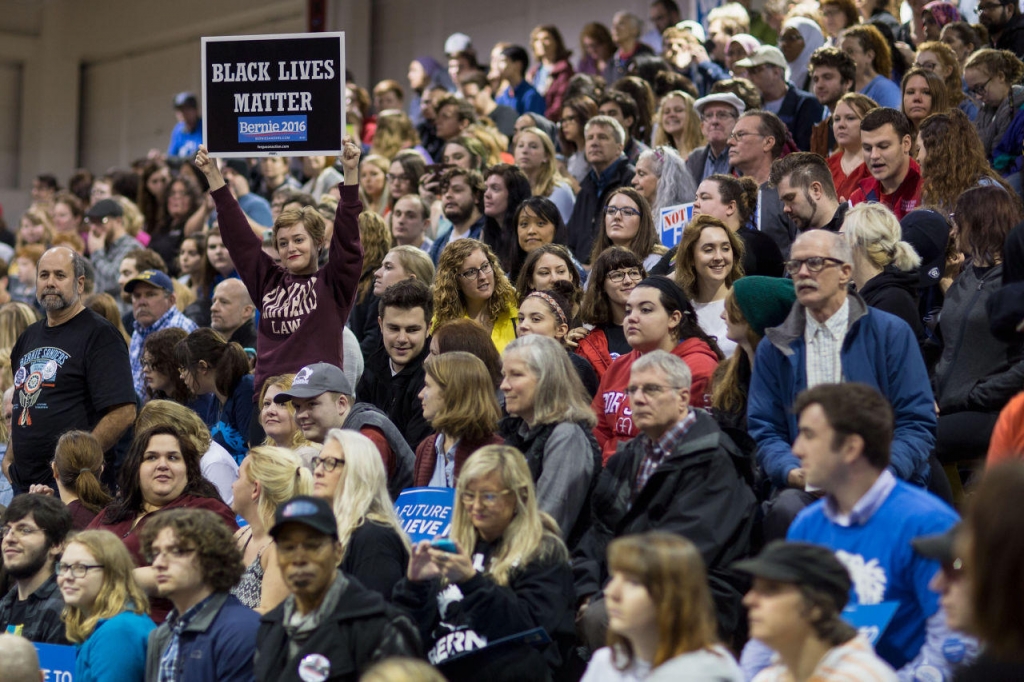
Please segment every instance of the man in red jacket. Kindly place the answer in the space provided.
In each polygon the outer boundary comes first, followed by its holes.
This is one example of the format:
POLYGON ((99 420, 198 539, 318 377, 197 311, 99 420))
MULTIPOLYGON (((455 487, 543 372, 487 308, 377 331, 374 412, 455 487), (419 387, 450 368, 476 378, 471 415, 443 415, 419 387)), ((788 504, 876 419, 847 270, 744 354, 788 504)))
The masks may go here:
POLYGON ((900 220, 919 205, 922 188, 922 179, 919 165, 910 156, 912 145, 912 130, 910 122, 903 113, 895 109, 882 107, 871 111, 861 122, 861 136, 865 160, 872 177, 862 181, 849 200, 851 206, 867 201, 878 201, 891 209, 900 220))

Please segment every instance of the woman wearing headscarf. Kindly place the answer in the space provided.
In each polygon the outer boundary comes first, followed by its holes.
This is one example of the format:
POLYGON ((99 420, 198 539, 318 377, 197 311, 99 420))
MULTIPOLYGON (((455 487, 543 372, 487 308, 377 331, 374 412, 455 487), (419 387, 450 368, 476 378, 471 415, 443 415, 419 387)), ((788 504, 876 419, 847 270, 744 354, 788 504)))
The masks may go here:
POLYGON ((809 89, 808 63, 813 52, 825 44, 825 39, 820 27, 817 23, 804 17, 795 16, 787 19, 783 26, 779 39, 779 47, 785 57, 791 72, 790 80, 797 88, 805 91, 809 89))

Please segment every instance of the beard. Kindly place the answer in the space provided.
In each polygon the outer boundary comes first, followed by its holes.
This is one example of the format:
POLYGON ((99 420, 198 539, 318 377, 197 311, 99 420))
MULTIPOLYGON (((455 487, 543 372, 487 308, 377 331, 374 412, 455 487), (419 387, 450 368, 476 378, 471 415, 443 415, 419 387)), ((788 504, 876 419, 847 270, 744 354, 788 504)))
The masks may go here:
POLYGON ((67 309, 77 301, 77 295, 73 298, 69 298, 59 291, 50 290, 43 292, 42 296, 37 296, 37 300, 44 309, 49 312, 54 312, 67 309))
POLYGON ((35 554, 26 553, 24 556, 24 563, 20 565, 16 566, 8 564, 5 567, 9 575, 16 580, 23 580, 34 577, 50 561, 49 552, 49 545, 43 547, 35 554))
POLYGON ((445 217, 449 219, 453 224, 458 225, 462 224, 472 215, 475 205, 471 203, 468 205, 458 205, 450 209, 446 208, 444 212, 445 217))

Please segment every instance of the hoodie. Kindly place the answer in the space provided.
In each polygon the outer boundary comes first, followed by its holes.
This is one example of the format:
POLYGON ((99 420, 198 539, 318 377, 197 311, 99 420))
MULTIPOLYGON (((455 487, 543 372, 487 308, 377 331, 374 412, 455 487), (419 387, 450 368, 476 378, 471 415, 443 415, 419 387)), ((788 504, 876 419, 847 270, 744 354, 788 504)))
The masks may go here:
MULTIPOLYGON (((602 449, 602 459, 605 463, 615 453, 619 443, 630 440, 637 435, 638 431, 632 421, 630 403, 626 392, 632 365, 641 355, 640 351, 634 350, 628 354, 617 358, 606 371, 601 381, 597 394, 592 402, 592 407, 598 416, 598 422, 594 429, 594 434, 602 449)), ((718 365, 718 356, 702 339, 689 338, 676 345, 670 353, 684 360, 690 369, 692 376, 690 404, 695 407, 710 408, 711 377, 718 365)))
POLYGON ((902 271, 890 264, 880 273, 866 282, 859 292, 869 306, 889 313, 906 321, 913 331, 920 345, 926 338, 925 329, 919 313, 917 301, 917 287, 920 282, 920 276, 917 270, 902 271))

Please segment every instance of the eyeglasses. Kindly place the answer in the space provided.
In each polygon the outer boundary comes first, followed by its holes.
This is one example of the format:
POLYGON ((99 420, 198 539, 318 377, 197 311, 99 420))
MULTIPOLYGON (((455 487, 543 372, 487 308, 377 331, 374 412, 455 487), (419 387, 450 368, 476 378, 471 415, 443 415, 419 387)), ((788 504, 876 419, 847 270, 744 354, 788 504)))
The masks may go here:
POLYGON ((642 279, 643 275, 640 269, 636 268, 630 268, 623 270, 614 270, 607 273, 606 278, 613 283, 620 283, 627 277, 633 281, 638 281, 642 279))
POLYGON ((732 141, 734 140, 738 142, 747 137, 750 136, 767 137, 764 135, 759 133, 743 131, 738 132, 734 131, 727 138, 728 141, 732 141))
POLYGON ((0 538, 4 538, 10 534, 18 538, 24 538, 36 533, 43 532, 41 529, 25 525, 14 526, 14 527, 8 525, 6 526, 0 527, 0 538))
POLYGON ((605 214, 610 217, 614 217, 619 214, 621 214, 625 217, 635 217, 640 215, 640 211, 630 207, 623 207, 607 206, 604 210, 605 214))
POLYGON ((55 565, 55 572, 58 576, 70 574, 74 578, 79 579, 84 578, 89 570, 96 569, 100 569, 105 568, 101 565, 69 564, 58 562, 55 565))
POLYGON ((461 273, 458 273, 459 276, 467 280, 477 279, 480 274, 486 275, 492 272, 491 264, 488 262, 483 263, 479 268, 470 268, 461 273))
POLYGON ((409 176, 403 174, 399 175, 388 173, 385 177, 389 182, 406 181, 410 181, 409 176))
POLYGON ((461 493, 460 497, 461 501, 464 506, 471 506, 479 499, 484 506, 491 507, 495 505, 502 496, 513 491, 505 488, 504 490, 495 492, 475 492, 465 491, 461 493))
POLYGON ((667 391, 678 390, 683 387, 666 385, 652 384, 644 384, 640 385, 631 385, 626 387, 626 393, 632 398, 636 393, 641 392, 646 396, 653 398, 658 396, 667 391))
POLYGON ((704 122, 715 120, 724 120, 735 119, 738 115, 734 112, 723 110, 716 111, 705 113, 700 115, 700 120, 704 122))
POLYGON ((973 87, 968 90, 970 95, 976 98, 980 98, 984 96, 986 92, 988 85, 994 77, 991 77, 983 83, 973 87))
POLYGON ((154 361, 150 358, 143 358, 141 362, 141 368, 144 370, 150 370, 154 368, 154 361))
POLYGON ((957 558, 949 563, 943 563, 940 567, 944 577, 949 583, 957 580, 963 575, 964 567, 963 559, 957 558))
POLYGON ((325 537, 320 539, 312 539, 301 542, 283 542, 279 541, 275 543, 278 554, 286 558, 294 557, 301 549, 308 554, 316 554, 323 550, 324 547, 330 545, 334 540, 329 537, 325 537))
POLYGON ((332 472, 340 465, 345 465, 345 460, 332 457, 324 457, 314 456, 311 461, 314 470, 321 464, 326 472, 332 472))
POLYGON ((826 266, 841 265, 845 263, 839 259, 828 257, 811 257, 806 259, 798 259, 790 260, 785 263, 786 272, 792 275, 796 275, 800 270, 805 264, 809 272, 814 273, 821 272, 826 266))
POLYGON ((996 9, 1003 7, 1005 3, 990 3, 986 4, 979 4, 976 9, 980 12, 985 12, 992 11, 996 9))
POLYGON ((161 555, 166 555, 168 559, 179 560, 187 557, 196 551, 195 547, 189 548, 185 548, 178 546, 172 546, 165 549, 160 549, 152 548, 146 553, 146 557, 151 564, 156 561, 161 555))

